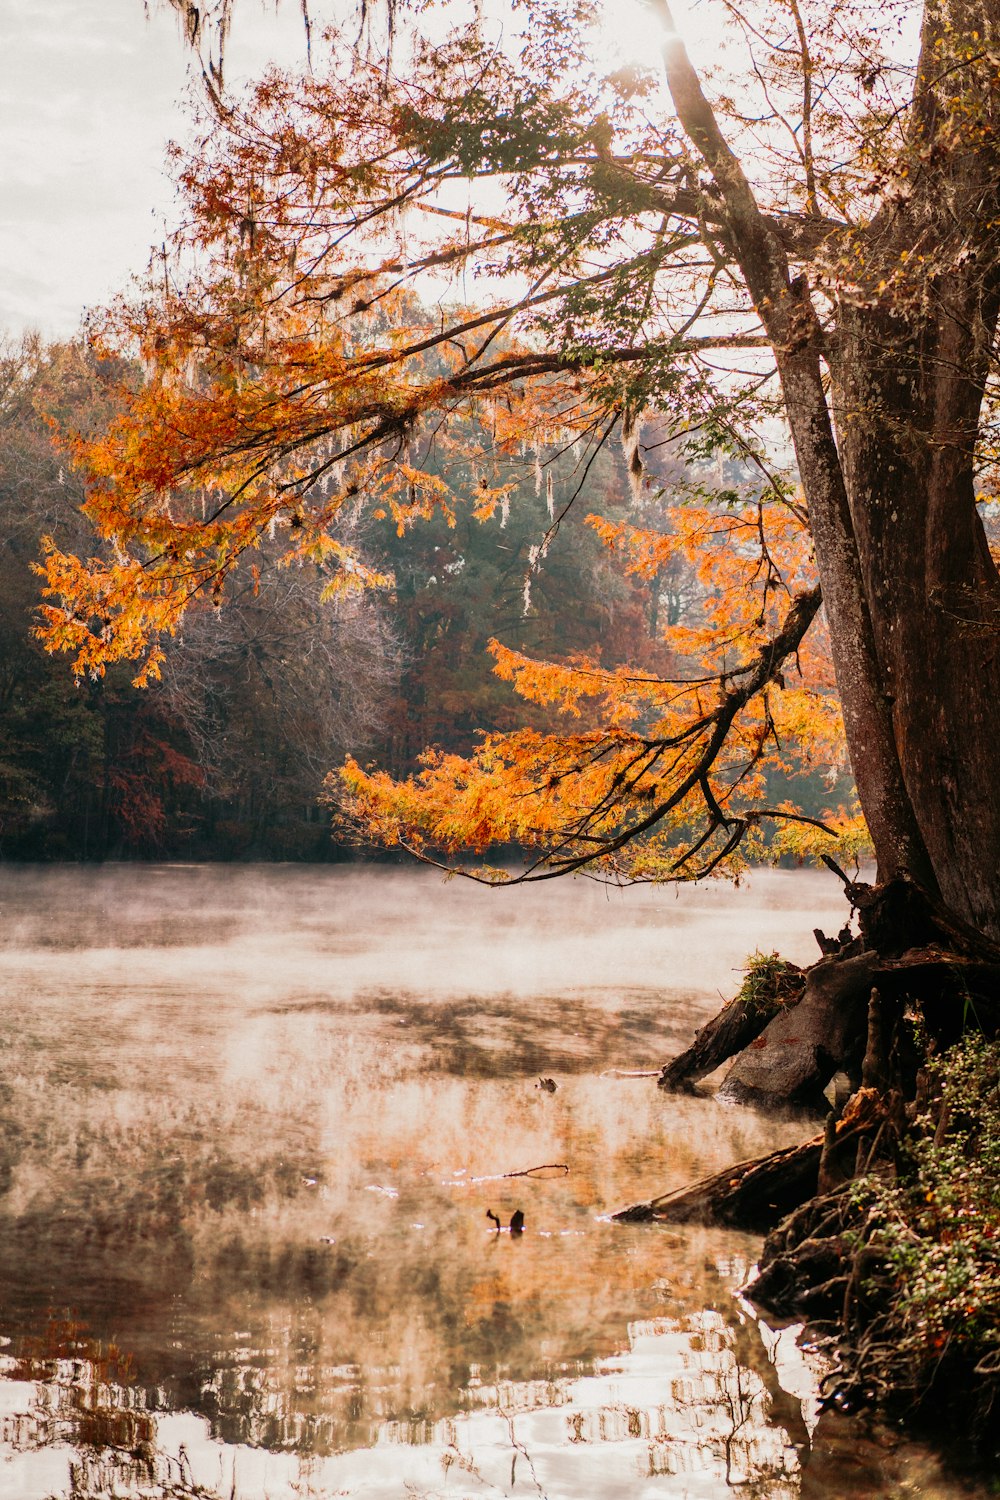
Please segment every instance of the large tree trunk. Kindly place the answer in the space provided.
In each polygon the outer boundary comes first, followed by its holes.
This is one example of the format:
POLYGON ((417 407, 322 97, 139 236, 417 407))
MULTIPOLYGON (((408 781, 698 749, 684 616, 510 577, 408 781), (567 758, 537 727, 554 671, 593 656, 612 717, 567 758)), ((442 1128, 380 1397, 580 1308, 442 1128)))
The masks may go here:
MULTIPOLYGON (((865 1214, 843 1181, 876 1168, 894 1172, 926 1100, 926 1056, 954 1045, 968 1010, 989 1037, 1000 1034, 1000 620, 1000 580, 977 508, 976 482, 983 400, 995 353, 1000 295, 1000 0, 926 0, 912 107, 898 118, 903 141, 873 219, 830 231, 827 252, 810 264, 813 283, 792 274, 780 234, 764 216, 675 33, 665 46, 667 76, 680 124, 711 174, 713 197, 724 206, 725 232, 775 356, 815 548, 852 765, 885 888, 848 887, 861 910, 865 952, 847 1031, 867 1038, 861 1081, 841 1120, 831 1113, 822 1137, 630 1209, 630 1217, 704 1218, 759 1227, 799 1196, 807 1201, 767 1241, 757 1295, 788 1314, 833 1316, 851 1336, 865 1333, 856 1292, 865 1274, 865 1214)), ((752 1080, 745 1098, 766 1093, 774 1072, 757 1053, 794 1043, 807 1073, 813 1040, 794 1009, 771 1022, 733 1069, 752 1080)), ((853 1396, 873 1400, 864 1359, 858 1358, 853 1396)), ((899 1292, 894 1276, 883 1290, 890 1305, 899 1292)), ((1000 1388, 990 1365, 991 1402, 1000 1388)))
POLYGON ((1000 287, 1000 84, 990 51, 1000 36, 998 0, 943 0, 926 6, 922 51, 908 127, 906 173, 857 244, 848 241, 824 272, 839 301, 833 338, 823 329, 806 279, 792 276, 782 242, 760 210, 742 166, 725 139, 678 36, 664 46, 668 81, 681 125, 710 170, 725 211, 729 239, 775 355, 816 549, 852 766, 883 879, 907 875, 988 934, 1000 937, 1000 584, 975 506, 975 451, 986 376, 995 340, 1000 287), (983 59, 977 71, 946 65, 963 50, 983 59), (836 434, 822 366, 825 360, 832 371, 836 434))
MULTIPOLYGON (((869 227, 864 271, 851 274, 838 312, 836 341, 828 355, 832 372, 838 466, 847 496, 857 562, 816 530, 817 551, 824 576, 859 569, 876 665, 873 675, 887 707, 903 788, 933 879, 914 866, 909 872, 964 917, 994 937, 1000 936, 1000 584, 976 506, 975 467, 981 410, 1000 309, 1000 158, 997 153, 1000 104, 995 67, 961 78, 941 61, 973 38, 979 51, 999 36, 1000 10, 995 0, 952 0, 927 6, 909 133, 909 179, 869 227), (919 266, 920 290, 906 272, 911 259, 919 266)), ((899 873, 892 848, 880 839, 861 746, 853 730, 851 704, 858 686, 838 661, 851 756, 884 878, 899 873)), ((830 483, 826 475, 802 473, 812 513, 812 493, 830 483)), ((838 633, 837 603, 825 589, 834 639, 838 633)), ((804 407, 792 426, 817 420, 804 407)))
POLYGON ((977 346, 996 329, 996 294, 967 288, 962 311, 944 305, 921 327, 899 327, 900 319, 871 311, 844 317, 836 384, 840 455, 847 484, 877 654, 905 789, 942 897, 958 913, 995 937, 1000 935, 1000 588, 975 502, 972 452, 985 373, 977 346))

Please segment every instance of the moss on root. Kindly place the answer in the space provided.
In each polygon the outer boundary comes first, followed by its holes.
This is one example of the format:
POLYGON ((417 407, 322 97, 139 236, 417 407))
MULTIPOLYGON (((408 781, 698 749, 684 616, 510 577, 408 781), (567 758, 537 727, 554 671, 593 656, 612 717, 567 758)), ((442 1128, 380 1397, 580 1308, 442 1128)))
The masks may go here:
POLYGON ((777 1008, 799 998, 803 983, 802 969, 783 959, 775 952, 765 954, 758 951, 750 957, 743 970, 744 978, 736 998, 748 1013, 772 1015, 777 1008))

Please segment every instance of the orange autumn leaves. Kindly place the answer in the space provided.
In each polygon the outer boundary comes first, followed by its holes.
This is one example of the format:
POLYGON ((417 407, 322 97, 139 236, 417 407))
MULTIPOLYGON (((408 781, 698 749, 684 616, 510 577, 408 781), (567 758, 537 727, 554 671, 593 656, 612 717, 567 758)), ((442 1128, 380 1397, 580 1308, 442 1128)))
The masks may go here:
MULTIPOLYGON (((529 702, 552 710, 552 732, 524 729, 512 734, 487 734, 470 757, 427 751, 420 772, 399 782, 352 760, 327 782, 330 797, 366 836, 450 863, 464 851, 515 845, 529 851, 529 879, 585 866, 624 880, 691 877, 713 870, 733 874, 754 858, 865 850, 865 829, 856 810, 837 809, 820 822, 800 818, 791 802, 769 796, 772 779, 822 767, 835 774, 844 763, 843 730, 822 626, 814 625, 791 660, 733 716, 722 750, 709 759, 721 704, 780 626, 791 596, 813 583, 808 535, 794 505, 668 506, 669 531, 650 531, 592 516, 589 521, 632 571, 652 577, 679 554, 697 576, 703 595, 695 618, 666 628, 678 673, 669 679, 627 669, 605 670, 594 661, 539 662, 492 641, 496 672, 529 702)), ((476 873, 487 881, 510 879, 507 869, 483 866, 476 873)))
MULTIPOLYGON (((771 640, 795 598, 814 583, 808 532, 796 503, 742 501, 730 492, 723 498, 665 505, 659 529, 591 515, 588 522, 625 570, 655 587, 660 572, 681 565, 689 576, 693 606, 661 632, 676 668, 669 678, 593 660, 539 661, 492 642, 496 673, 529 702, 547 711, 551 728, 487 735, 469 757, 428 750, 418 775, 398 781, 351 761, 327 783, 340 820, 364 838, 452 861, 462 851, 515 846, 530 851, 536 874, 593 863, 616 879, 649 879, 738 871, 748 860, 787 851, 802 857, 833 846, 828 834, 768 790, 775 777, 844 765, 843 732, 820 621, 733 717, 722 744, 712 749, 721 706, 771 640)), ((488 522, 518 481, 504 477, 496 462, 555 419, 541 397, 478 404, 478 424, 456 424, 442 444, 447 461, 437 475, 378 450, 362 454, 304 504, 294 490, 295 458, 279 471, 258 472, 252 436, 264 422, 282 420, 279 397, 253 390, 173 408, 164 386, 145 386, 100 442, 78 445, 90 468, 92 518, 115 543, 111 560, 84 562, 51 549, 47 561, 48 588, 74 608, 46 606, 48 643, 75 651, 77 671, 100 671, 113 660, 141 658, 140 683, 157 676, 167 636, 197 593, 221 594, 227 572, 277 530, 282 561, 315 563, 327 598, 346 588, 392 584, 389 576, 370 567, 334 533, 341 508, 356 492, 402 527, 438 508, 448 517, 463 502, 488 522), (138 537, 149 555, 144 565, 122 547, 138 537), (152 507, 145 497, 158 484, 164 499, 152 507)), ((826 824, 840 835, 840 852, 862 846, 861 820, 840 810, 826 824)), ((561 419, 583 421, 583 402, 561 419)), ((303 432, 298 413, 286 430, 303 432)))
MULTIPOLYGON (((256 565, 262 550, 285 566, 310 563, 320 572, 322 598, 393 583, 391 575, 370 563, 350 538, 359 514, 391 518, 398 531, 439 512, 452 524, 458 506, 469 502, 478 518, 489 519, 523 481, 525 444, 538 448, 553 432, 571 440, 594 421, 585 398, 567 378, 556 375, 519 391, 463 390, 452 378, 466 363, 454 341, 425 358, 411 352, 437 328, 434 318, 408 294, 385 292, 376 312, 354 313, 342 326, 287 308, 266 349, 253 345, 246 322, 230 336, 243 342, 237 355, 229 346, 230 333, 215 325, 218 347, 208 347, 195 319, 177 309, 171 321, 157 304, 117 308, 92 351, 110 362, 120 347, 138 348, 144 375, 127 366, 117 387, 118 414, 97 434, 73 434, 66 443, 87 481, 86 512, 103 547, 99 554, 82 560, 44 539, 42 635, 48 649, 71 652, 76 675, 99 676, 113 662, 136 662, 139 686, 158 677, 166 638, 175 633, 194 602, 223 603, 227 578, 240 564, 256 565)), ((508 337, 500 344, 506 358, 515 357, 508 337)))
MULTIPOLYGON (((309 565, 323 598, 394 581, 357 541, 363 515, 390 519, 398 531, 436 513, 452 523, 460 505, 496 525, 531 470, 581 445, 579 490, 613 428, 647 408, 669 412, 670 439, 682 442, 718 405, 687 337, 687 313, 701 245, 682 202, 669 235, 660 208, 607 166, 606 115, 594 124, 592 98, 555 78, 532 80, 471 32, 417 52, 406 80, 347 55, 324 77, 266 79, 179 163, 188 216, 171 249, 153 261, 141 298, 116 305, 91 332, 93 357, 120 368, 117 417, 72 441, 88 482, 87 512, 100 542, 86 561, 47 543, 42 634, 49 649, 71 652, 76 674, 98 676, 113 662, 134 662, 138 683, 154 680, 190 606, 225 604, 227 580, 237 567, 309 565), (456 302, 456 284, 481 280, 475 308, 456 302), (503 219, 489 207, 503 178, 509 194, 503 219), (452 276, 441 302, 428 304, 436 276, 452 276), (487 182, 482 202, 454 185, 487 182)), ((328 785, 341 817, 363 836, 435 856, 516 844, 560 870, 595 861, 608 873, 634 879, 730 869, 770 848, 803 851, 829 837, 770 790, 776 776, 844 765, 841 726, 814 600, 807 617, 800 607, 813 586, 806 519, 791 497, 758 502, 747 493, 673 497, 651 526, 652 495, 634 497, 633 522, 590 519, 612 556, 655 596, 665 571, 682 570, 686 605, 660 631, 674 666, 668 678, 597 659, 537 662, 494 641, 495 668, 532 707, 531 728, 486 736, 469 757, 428 751, 418 775, 398 781, 350 762, 328 785)), ((672 180, 672 137, 646 136, 642 103, 607 104, 657 182, 672 180)), ((745 373, 723 379, 724 399, 758 416, 745 373)), ((724 302, 727 330, 706 340, 760 345, 754 329, 734 328, 724 302)), ((527 589, 547 538, 539 537, 527 564, 527 589)))
MULTIPOLYGON (((538 661, 493 641, 494 669, 520 696, 547 713, 550 727, 487 735, 469 757, 428 750, 417 775, 398 781, 351 761, 328 780, 328 795, 356 836, 452 862, 462 851, 517 847, 529 851, 536 874, 593 864, 615 879, 648 879, 738 872, 748 860, 787 851, 803 857, 834 846, 828 834, 768 792, 773 776, 844 765, 842 726, 820 622, 731 721, 722 745, 710 754, 721 704, 770 640, 796 596, 814 583, 810 542, 801 509, 792 501, 757 502, 728 493, 656 507, 648 495, 635 516, 660 520, 658 528, 591 515, 589 523, 624 570, 654 587, 660 572, 681 566, 689 577, 690 608, 660 631, 676 668, 669 678, 593 660, 538 661)), ((504 463, 523 451, 522 471, 542 437, 564 443, 586 428, 589 412, 580 382, 549 380, 539 389, 449 404, 440 376, 427 380, 419 396, 453 418, 440 434, 435 473, 406 460, 403 446, 370 448, 342 461, 343 436, 329 445, 329 467, 316 449, 325 440, 307 402, 261 374, 243 386, 201 376, 192 389, 154 371, 100 438, 75 444, 91 479, 88 507, 97 530, 112 541, 108 557, 85 562, 51 548, 46 562, 48 588, 63 604, 45 606, 47 644, 74 652, 77 672, 98 672, 114 660, 139 660, 141 684, 157 676, 168 637, 198 594, 222 600, 226 574, 269 542, 285 565, 305 560, 316 566, 324 595, 393 582, 337 536, 344 506, 364 503, 404 527, 438 509, 448 518, 464 503, 488 523, 520 481, 504 463), (263 465, 260 455, 278 428, 286 439, 282 461, 263 465), (302 490, 296 480, 320 469, 320 481, 302 490)), ((401 383, 393 372, 377 371, 369 385, 355 364, 350 399, 398 405, 401 383)), ((841 836, 840 852, 859 846, 864 836, 859 817, 838 811, 826 823, 841 836)), ((323 378, 328 395, 338 378, 339 356, 331 356, 323 378)), ((407 399, 418 389, 408 370, 407 399)), ((486 866, 484 879, 507 878, 486 866)))

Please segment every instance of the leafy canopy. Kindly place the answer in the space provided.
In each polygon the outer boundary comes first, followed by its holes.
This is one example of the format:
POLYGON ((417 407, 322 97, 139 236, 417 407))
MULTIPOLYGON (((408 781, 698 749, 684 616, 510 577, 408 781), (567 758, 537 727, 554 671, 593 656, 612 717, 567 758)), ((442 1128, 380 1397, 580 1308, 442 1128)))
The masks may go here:
MULTIPOLYGON (((123 380, 118 415, 100 431, 75 434, 71 446, 88 479, 87 511, 103 545, 86 560, 47 544, 43 635, 50 649, 72 652, 78 675, 135 660, 140 683, 158 676, 169 639, 192 604, 223 605, 229 575, 277 545, 283 566, 315 565, 328 600, 369 585, 392 587, 391 575, 351 547, 343 522, 366 506, 398 526, 465 506, 494 523, 528 471, 571 449, 580 453, 572 484, 550 498, 551 525, 532 561, 552 542, 568 505, 585 505, 594 455, 617 437, 636 495, 634 518, 590 522, 626 568, 652 579, 683 558, 698 576, 698 601, 664 630, 676 669, 667 676, 603 666, 597 658, 541 663, 493 642, 497 672, 528 699, 553 709, 552 729, 488 735, 470 758, 429 752, 420 774, 400 784, 348 761, 331 793, 364 832, 430 856, 512 842, 532 849, 534 877, 596 863, 609 874, 646 879, 733 867, 765 846, 804 853, 828 835, 768 794, 771 774, 843 763, 842 731, 823 630, 805 505, 789 472, 771 351, 735 258, 726 209, 679 126, 657 69, 627 68, 605 77, 592 54, 595 10, 584 1, 530 0, 515 38, 474 20, 444 34, 430 6, 428 28, 390 62, 363 54, 331 31, 309 76, 269 74, 240 102, 220 104, 191 149, 174 153, 187 216, 137 294, 94 319, 88 334, 100 356, 130 356, 142 371, 123 380), (654 491, 650 453, 675 454, 674 476, 654 491), (738 479, 720 486, 725 461, 738 479)), ((906 6, 879 10, 790 3, 732 15, 730 42, 718 47, 712 83, 775 238, 829 309, 858 272, 868 206, 906 179, 906 6)), ((856 817, 839 820, 848 851, 864 837, 856 817)), ((656 2, 668 45, 677 45, 669 11, 656 2)), ((906 262, 893 272, 906 294, 906 262)))

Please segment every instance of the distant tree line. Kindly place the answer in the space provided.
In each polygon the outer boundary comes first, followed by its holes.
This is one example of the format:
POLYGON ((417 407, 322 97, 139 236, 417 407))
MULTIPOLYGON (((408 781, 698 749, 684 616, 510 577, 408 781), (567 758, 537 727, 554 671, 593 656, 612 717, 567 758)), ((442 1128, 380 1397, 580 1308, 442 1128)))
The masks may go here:
POLYGON ((112 668, 103 677, 75 682, 64 661, 49 657, 32 635, 40 583, 31 570, 42 533, 62 538, 89 552, 96 545, 79 510, 83 496, 79 479, 52 432, 53 421, 82 427, 99 418, 108 371, 77 346, 44 347, 36 338, 6 346, 0 358, 0 858, 97 859, 111 857, 330 858, 329 817, 316 803, 319 786, 335 746, 375 744, 389 720, 400 680, 401 644, 388 611, 373 593, 334 607, 320 605, 315 579, 303 571, 263 572, 258 584, 242 579, 216 610, 192 615, 172 645, 163 681, 150 691, 133 688, 128 669, 112 668))
MULTIPOLYGON (((677 559, 652 577, 628 574, 584 519, 590 509, 636 521, 649 501, 631 492, 620 453, 607 448, 588 472, 586 493, 560 523, 552 546, 539 548, 557 513, 552 497, 574 493, 580 465, 570 446, 526 454, 521 479, 500 512, 484 524, 464 507, 450 520, 439 512, 400 531, 394 518, 344 518, 347 537, 395 585, 321 602, 322 580, 313 566, 261 569, 230 579, 216 607, 191 612, 170 646, 161 683, 134 688, 127 665, 115 664, 102 677, 75 682, 63 658, 48 655, 33 634, 40 584, 32 570, 42 534, 84 554, 97 545, 80 510, 83 488, 55 428, 85 429, 107 417, 108 389, 121 376, 78 344, 50 345, 32 336, 0 348, 0 859, 150 858, 331 860, 352 854, 330 836, 330 810, 320 801, 324 776, 348 751, 404 774, 427 745, 465 754, 480 732, 524 723, 525 707, 492 672, 489 638, 539 657, 587 654, 610 668, 627 662, 664 674, 672 661, 661 631, 696 610, 703 591, 693 571, 677 559)), ((813 791, 797 786, 796 797, 818 810, 829 793, 818 777, 813 791)), ((544 728, 546 712, 528 710, 544 728)))
MULTIPOLYGON (((602 649, 605 659, 656 659, 656 587, 616 574, 605 548, 574 512, 560 529, 559 545, 531 567, 529 555, 551 522, 546 507, 551 485, 534 477, 534 464, 502 517, 482 525, 463 512, 450 527, 440 515, 412 527, 404 539, 391 518, 365 522, 365 535, 351 537, 380 568, 395 575, 395 587, 321 603, 321 581, 309 565, 232 579, 218 607, 192 613, 171 643, 162 682, 146 690, 132 687, 128 667, 114 666, 102 677, 75 682, 64 659, 48 656, 32 633, 40 586, 32 569, 43 533, 84 553, 96 546, 79 511, 84 492, 52 424, 84 428, 104 416, 110 372, 78 345, 46 345, 33 336, 0 350, 0 859, 198 858, 331 859, 343 854, 329 835, 329 810, 319 802, 324 774, 349 750, 404 770, 425 745, 468 750, 478 730, 513 722, 512 694, 493 675, 484 644, 493 634, 522 649, 561 652, 602 649)), ((599 477, 602 507, 626 505, 619 465, 608 458, 599 477)))

